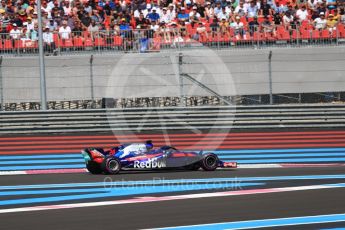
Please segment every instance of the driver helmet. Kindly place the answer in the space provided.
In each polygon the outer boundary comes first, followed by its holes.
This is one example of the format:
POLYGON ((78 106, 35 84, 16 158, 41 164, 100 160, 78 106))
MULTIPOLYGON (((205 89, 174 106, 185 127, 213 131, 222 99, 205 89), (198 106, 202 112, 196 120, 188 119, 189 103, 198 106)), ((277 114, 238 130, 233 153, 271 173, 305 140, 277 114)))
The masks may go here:
POLYGON ((145 144, 148 151, 152 150, 153 146, 152 140, 147 140, 145 144))

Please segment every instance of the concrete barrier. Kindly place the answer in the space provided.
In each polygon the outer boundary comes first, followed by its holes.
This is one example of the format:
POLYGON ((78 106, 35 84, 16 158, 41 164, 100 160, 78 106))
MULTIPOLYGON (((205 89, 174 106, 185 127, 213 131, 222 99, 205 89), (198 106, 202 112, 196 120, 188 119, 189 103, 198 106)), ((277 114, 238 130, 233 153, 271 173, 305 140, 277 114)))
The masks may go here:
POLYGON ((5 112, 1 113, 0 121, 1 125, 0 130, 0 134, 40 133, 81 132, 115 131, 117 130, 138 132, 148 130, 195 130, 212 129, 216 130, 221 129, 260 129, 317 128, 341 128, 345 127, 345 105, 341 104, 324 104, 320 105, 310 104, 304 104, 302 105, 247 106, 187 107, 165 108, 143 108, 121 109, 71 110, 49 111, 5 112))

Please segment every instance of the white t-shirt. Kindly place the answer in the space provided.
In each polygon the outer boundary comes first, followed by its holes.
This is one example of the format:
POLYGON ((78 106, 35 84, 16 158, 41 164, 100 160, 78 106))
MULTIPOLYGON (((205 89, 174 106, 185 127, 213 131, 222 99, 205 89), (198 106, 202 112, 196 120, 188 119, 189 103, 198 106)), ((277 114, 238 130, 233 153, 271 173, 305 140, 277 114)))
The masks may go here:
POLYGON ((35 29, 34 28, 34 22, 28 23, 29 22, 24 22, 23 25, 26 26, 28 31, 35 29))
POLYGON ((171 21, 175 19, 176 17, 176 11, 174 10, 168 10, 167 12, 169 15, 171 21))
POLYGON ((238 22, 234 21, 236 22, 231 23, 231 27, 235 29, 236 30, 238 30, 244 27, 244 24, 242 22, 238 22))
POLYGON ((298 16, 300 22, 301 21, 306 20, 308 15, 308 11, 306 10, 302 11, 304 10, 299 9, 298 11, 297 9, 296 16, 298 16))
POLYGON ((171 19, 170 14, 166 13, 164 14, 163 12, 160 16, 160 22, 165 22, 167 24, 171 22, 171 19))
POLYGON ((326 19, 317 18, 314 20, 315 26, 315 28, 320 29, 322 29, 326 27, 327 21, 326 19))
POLYGON ((65 6, 63 7, 64 13, 65 15, 69 15, 71 13, 72 9, 72 7, 71 6, 67 7, 65 6))
POLYGON ((150 26, 151 30, 152 30, 156 32, 159 30, 159 25, 152 25, 150 26))
POLYGON ((53 38, 53 34, 49 32, 44 32, 43 35, 43 41, 47 43, 53 43, 54 42, 53 38))
POLYGON ((289 17, 285 15, 283 17, 283 23, 286 24, 291 24, 289 23, 293 22, 294 18, 291 14, 290 17, 289 17))
POLYGON ((59 33, 62 39, 69 39, 70 37, 71 32, 71 28, 68 26, 67 25, 65 29, 63 26, 61 28, 60 26, 59 33))
MULTIPOLYGON (((138 9, 134 11, 134 16, 135 18, 139 18, 140 14, 139 10, 138 9)), ((145 15, 144 14, 144 16, 145 16, 145 15)))
POLYGON ((235 9, 234 12, 238 14, 241 9, 244 13, 247 13, 247 8, 243 7, 245 6, 241 7, 239 4, 235 9))
POLYGON ((12 29, 10 32, 10 37, 13 39, 19 39, 21 34, 21 30, 18 29, 14 30, 16 29, 12 29))
POLYGON ((197 11, 195 14, 192 10, 189 14, 189 17, 194 17, 195 15, 196 18, 200 18, 200 15, 197 11))

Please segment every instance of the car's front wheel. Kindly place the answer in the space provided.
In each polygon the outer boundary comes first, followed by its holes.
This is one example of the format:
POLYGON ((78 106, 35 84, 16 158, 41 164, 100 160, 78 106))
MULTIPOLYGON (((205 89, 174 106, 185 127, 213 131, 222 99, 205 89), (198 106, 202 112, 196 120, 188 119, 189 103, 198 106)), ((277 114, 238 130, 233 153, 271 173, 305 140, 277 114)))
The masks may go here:
POLYGON ((201 167, 206 171, 213 171, 217 168, 219 164, 219 160, 217 155, 212 153, 208 153, 204 155, 202 160, 201 161, 201 167))
POLYGON ((110 157, 106 158, 105 158, 102 164, 102 169, 104 173, 109 174, 117 174, 121 169, 121 165, 120 161, 116 158, 110 157))

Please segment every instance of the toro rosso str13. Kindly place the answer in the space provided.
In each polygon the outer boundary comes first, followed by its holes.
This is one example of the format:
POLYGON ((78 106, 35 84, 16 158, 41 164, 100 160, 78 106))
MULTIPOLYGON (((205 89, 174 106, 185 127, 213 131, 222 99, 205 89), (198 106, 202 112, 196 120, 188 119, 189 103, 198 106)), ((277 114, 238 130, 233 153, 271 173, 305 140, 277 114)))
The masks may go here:
POLYGON ((173 147, 169 146, 163 146, 154 150, 151 140, 145 143, 140 143, 124 144, 106 151, 100 148, 87 148, 81 151, 86 163, 86 167, 89 172, 93 174, 99 174, 103 173, 108 174, 116 174, 123 169, 173 169, 180 168, 188 170, 198 170, 201 168, 206 171, 212 171, 218 168, 237 168, 237 162, 224 162, 219 160, 216 154, 208 152, 203 154, 203 151, 197 152, 188 152, 180 151, 173 147))

